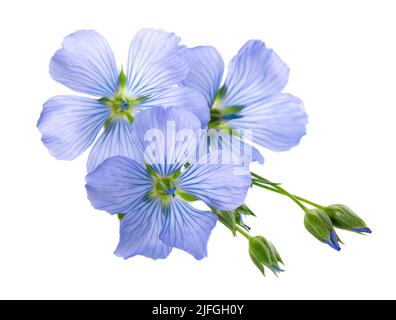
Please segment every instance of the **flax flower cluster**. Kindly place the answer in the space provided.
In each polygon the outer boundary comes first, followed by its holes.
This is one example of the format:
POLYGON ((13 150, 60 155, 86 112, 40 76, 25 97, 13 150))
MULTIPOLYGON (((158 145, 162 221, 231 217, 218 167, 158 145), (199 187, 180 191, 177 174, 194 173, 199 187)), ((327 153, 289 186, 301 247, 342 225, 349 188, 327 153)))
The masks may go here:
POLYGON ((302 101, 293 95, 282 92, 288 81, 289 69, 276 53, 259 40, 248 40, 229 63, 228 72, 224 76, 224 62, 219 52, 212 46, 185 47, 175 34, 153 29, 141 29, 132 40, 125 68, 118 65, 108 42, 98 33, 92 30, 80 30, 66 37, 50 61, 49 71, 52 79, 81 94, 54 96, 45 103, 37 125, 42 135, 42 141, 54 158, 71 161, 90 148, 87 166, 86 187, 89 200, 95 208, 118 216, 120 220, 120 240, 115 254, 126 259, 138 255, 159 259, 167 258, 173 248, 184 250, 199 260, 207 256, 207 242, 218 220, 235 233, 243 234, 249 241, 249 254, 254 263, 264 274, 264 265, 275 273, 282 271, 279 265, 282 261, 273 244, 261 236, 251 236, 243 218, 255 215, 244 202, 250 187, 255 186, 287 196, 305 211, 305 226, 316 238, 338 250, 340 240, 334 229, 335 227, 361 233, 371 232, 360 218, 344 205, 336 205, 325 207, 289 193, 279 185, 249 171, 250 163, 256 161, 262 164, 264 159, 257 147, 263 147, 275 151, 285 151, 297 145, 306 132, 307 118, 302 101))

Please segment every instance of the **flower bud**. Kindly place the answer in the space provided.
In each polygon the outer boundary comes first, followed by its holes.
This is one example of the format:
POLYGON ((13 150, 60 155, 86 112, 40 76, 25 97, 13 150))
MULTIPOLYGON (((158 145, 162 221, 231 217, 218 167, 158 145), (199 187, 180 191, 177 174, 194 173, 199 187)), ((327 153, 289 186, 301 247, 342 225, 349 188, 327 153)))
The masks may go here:
POLYGON ((284 271, 279 267, 279 263, 283 263, 278 253, 273 244, 261 236, 252 237, 249 241, 249 253, 252 260, 259 270, 265 275, 264 266, 268 267, 276 276, 280 272, 284 271))
POLYGON ((372 232, 367 226, 363 220, 349 208, 347 206, 340 204, 335 204, 335 205, 328 206, 326 210, 334 226, 338 228, 359 233, 370 233, 372 232))
POLYGON ((324 210, 316 208, 314 209, 307 209, 304 220, 304 224, 307 230, 316 238, 320 241, 325 243, 337 251, 341 250, 339 243, 340 240, 334 229, 332 222, 329 217, 324 210))

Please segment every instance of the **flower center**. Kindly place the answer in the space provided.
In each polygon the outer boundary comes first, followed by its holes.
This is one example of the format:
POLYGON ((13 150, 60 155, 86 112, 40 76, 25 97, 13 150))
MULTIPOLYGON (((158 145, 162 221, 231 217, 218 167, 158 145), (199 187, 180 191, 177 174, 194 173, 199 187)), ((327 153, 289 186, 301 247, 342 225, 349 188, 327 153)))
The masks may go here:
POLYGON ((241 105, 231 106, 225 106, 223 101, 227 94, 227 89, 224 84, 218 91, 212 106, 211 105, 210 113, 209 130, 211 128, 220 130, 223 129, 229 130, 231 129, 227 122, 234 119, 238 119, 244 117, 238 113, 245 107, 241 105))
POLYGON ((127 101, 123 100, 120 106, 120 109, 123 111, 129 110, 128 109, 130 105, 131 104, 127 101))
POLYGON ((110 124, 112 120, 121 118, 127 120, 132 124, 134 120, 134 115, 138 106, 139 106, 141 102, 148 98, 148 96, 134 97, 129 95, 126 89, 126 75, 122 70, 119 77, 119 91, 112 97, 99 99, 108 105, 111 111, 110 116, 105 125, 105 127, 110 124))
POLYGON ((229 128, 226 123, 231 120, 236 119, 244 117, 238 113, 243 109, 243 106, 224 107, 220 98, 216 98, 214 103, 210 110, 210 117, 209 128, 224 129, 229 128))
POLYGON ((161 176, 152 176, 152 181, 153 181, 151 194, 150 192, 151 197, 161 200, 163 204, 166 204, 176 196, 177 186, 177 178, 170 176, 165 177, 161 176))

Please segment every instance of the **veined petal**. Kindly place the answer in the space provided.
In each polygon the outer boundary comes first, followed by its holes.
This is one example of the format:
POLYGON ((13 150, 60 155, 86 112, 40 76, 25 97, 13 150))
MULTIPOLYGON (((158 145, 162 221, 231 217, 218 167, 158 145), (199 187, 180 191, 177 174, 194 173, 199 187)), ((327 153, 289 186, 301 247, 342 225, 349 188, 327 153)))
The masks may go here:
POLYGON ((182 81, 182 85, 194 88, 200 91, 205 96, 208 108, 212 106, 217 93, 220 87, 221 82, 224 70, 224 62, 219 52, 214 47, 208 46, 199 46, 187 50, 187 56, 190 70, 186 79, 182 81))
POLYGON ((154 259, 164 259, 170 254, 172 247, 165 244, 160 240, 160 234, 163 224, 164 216, 162 210, 162 205, 160 201, 152 200, 149 200, 140 202, 125 215, 120 224, 120 241, 115 253, 116 255, 124 258, 125 259, 138 255, 142 255, 154 259))
POLYGON ((217 216, 210 211, 202 211, 194 208, 184 201, 176 197, 169 205, 166 211, 166 218, 160 234, 160 239, 169 246, 181 249, 189 253, 199 260, 207 256, 207 243, 211 232, 217 221, 217 216))
POLYGON ((207 127, 210 117, 210 111, 206 104, 205 98, 199 91, 192 88, 182 87, 174 87, 169 89, 155 93, 142 103, 142 108, 155 106, 183 108, 184 109, 190 111, 196 115, 201 122, 203 128, 207 127))
POLYGON ((233 128, 252 129, 253 141, 262 146, 275 151, 284 151, 288 150, 294 146, 298 145, 301 139, 306 133, 306 126, 308 119, 301 100, 289 94, 278 94, 267 99, 260 101, 242 109, 239 113, 240 118, 231 120, 229 123, 233 128))
POLYGON ((128 212, 135 206, 137 202, 142 201, 148 194, 152 187, 152 180, 146 169, 135 161, 121 156, 118 156, 107 159, 92 172, 87 175, 86 180, 86 188, 89 200, 96 209, 104 210, 112 214, 116 214, 128 212))
POLYGON ((225 82, 226 94, 223 103, 225 107, 238 106, 247 106, 255 102, 264 98, 281 92, 287 83, 288 79, 289 70, 287 66, 272 49, 268 49, 262 41, 256 40, 250 40, 241 48, 236 56, 231 60, 227 77, 225 82))
POLYGON ((58 159, 67 160, 71 160, 75 158, 85 151, 93 142, 109 115, 109 110, 105 103, 89 98, 73 96, 55 96, 47 101, 43 106, 43 110, 37 124, 38 128, 42 134, 42 141, 48 149, 52 156, 58 159))
POLYGON ((173 108, 165 109, 161 107, 156 107, 138 113, 134 122, 132 138, 132 142, 135 152, 135 158, 138 162, 148 164, 161 175, 166 176, 174 172, 182 166, 191 158, 192 154, 196 150, 199 131, 201 127, 199 119, 191 112, 177 108, 173 108))
POLYGON ((112 120, 110 124, 105 129, 103 133, 95 143, 91 151, 88 159, 87 168, 88 172, 92 172, 100 164, 106 159, 115 156, 123 156, 134 159, 134 147, 132 141, 132 125, 125 119, 120 118, 112 120))
POLYGON ((148 96, 154 93, 171 87, 177 84, 187 76, 188 70, 188 64, 185 52, 186 48, 184 46, 178 45, 181 39, 173 33, 169 33, 162 30, 150 29, 142 29, 137 34, 132 41, 129 51, 129 55, 127 69, 127 86, 129 93, 133 96, 148 96))
POLYGON ((252 148, 252 162, 257 162, 262 165, 263 163, 264 165, 265 160, 263 156, 259 150, 253 146, 251 146, 252 148))
POLYGON ((209 206, 218 210, 233 210, 243 204, 249 188, 251 184, 251 177, 247 168, 235 165, 230 162, 230 155, 223 153, 218 153, 214 152, 207 156, 192 164, 180 175, 178 187, 184 192, 190 195, 194 196, 203 201, 209 206))
POLYGON ((108 43, 100 34, 93 30, 80 30, 66 37, 62 44, 62 48, 55 53, 51 60, 49 69, 53 79, 74 90, 79 92, 101 97, 111 97, 119 89, 118 81, 119 73, 113 53, 108 43))

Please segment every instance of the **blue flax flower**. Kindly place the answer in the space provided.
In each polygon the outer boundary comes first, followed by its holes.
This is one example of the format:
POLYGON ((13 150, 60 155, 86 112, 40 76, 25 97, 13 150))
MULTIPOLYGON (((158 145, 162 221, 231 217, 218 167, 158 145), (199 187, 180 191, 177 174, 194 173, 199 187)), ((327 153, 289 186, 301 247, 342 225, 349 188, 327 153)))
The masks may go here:
POLYGON ((120 225, 120 241, 115 254, 126 259, 138 255, 143 255, 154 259, 165 258, 169 255, 173 247, 181 249, 191 254, 197 259, 201 259, 207 255, 207 241, 218 217, 211 211, 198 210, 189 204, 187 200, 200 199, 211 208, 219 210, 233 210, 243 203, 251 182, 250 173, 244 168, 236 168, 234 164, 222 163, 221 155, 211 154, 199 159, 194 160, 201 126, 200 120, 191 112, 174 108, 153 108, 142 112, 136 116, 131 136, 133 153, 130 158, 120 156, 108 158, 92 172, 87 175, 87 192, 92 205, 97 209, 104 210, 112 214, 125 213, 120 225))
MULTIPOLYGON (((222 86, 222 81, 224 66, 222 58, 216 49, 210 46, 201 46, 188 49, 188 55, 190 70, 188 77, 181 82, 185 86, 198 89, 206 98, 207 105, 211 110, 211 119, 209 123, 209 128, 247 130, 252 130, 251 140, 257 144, 275 151, 285 151, 298 144, 300 140, 306 133, 307 116, 304 110, 302 101, 294 96, 281 92, 286 85, 288 80, 289 69, 273 50, 267 48, 263 42, 258 40, 250 40, 243 46, 229 64, 228 74, 222 86)), ((262 163, 263 159, 257 150, 253 148, 253 159, 262 163)))
POLYGON ((204 99, 200 93, 193 89, 177 87, 176 85, 186 77, 189 70, 185 47, 180 45, 180 38, 171 33, 160 30, 142 29, 137 34, 130 45, 128 61, 125 72, 118 69, 113 53, 107 41, 99 34, 92 30, 83 30, 75 32, 64 39, 62 46, 51 59, 49 70, 53 79, 78 92, 98 97, 97 99, 70 95, 56 96, 46 102, 37 125, 42 135, 42 140, 52 155, 58 159, 71 160, 83 153, 95 140, 100 131, 104 128, 103 134, 95 142, 88 159, 88 170, 91 171, 106 158, 118 155, 131 156, 133 146, 130 143, 132 123, 137 112, 155 106, 187 108, 196 114, 204 124, 209 119, 209 112, 202 107, 204 99))

